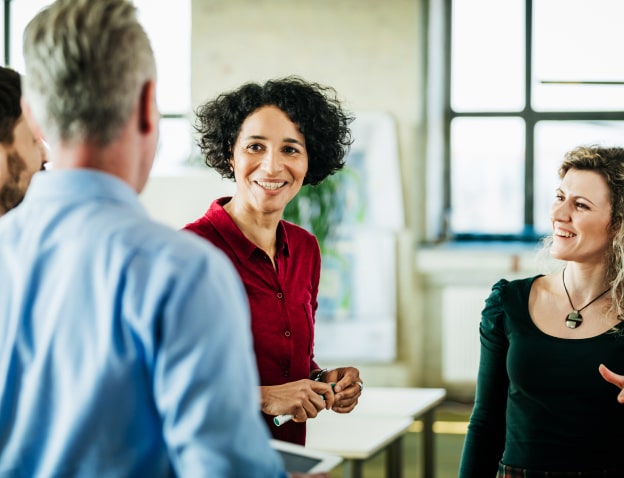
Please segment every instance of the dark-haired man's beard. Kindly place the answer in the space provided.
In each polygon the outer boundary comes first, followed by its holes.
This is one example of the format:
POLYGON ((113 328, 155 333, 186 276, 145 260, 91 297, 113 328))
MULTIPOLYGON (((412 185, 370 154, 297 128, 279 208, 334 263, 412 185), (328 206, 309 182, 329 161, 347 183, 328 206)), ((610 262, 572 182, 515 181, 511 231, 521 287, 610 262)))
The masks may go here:
POLYGON ((21 203, 27 190, 20 184, 20 177, 22 172, 26 170, 26 163, 20 155, 16 152, 12 152, 7 155, 7 168, 9 175, 6 182, 0 186, 0 215, 4 214, 21 203))

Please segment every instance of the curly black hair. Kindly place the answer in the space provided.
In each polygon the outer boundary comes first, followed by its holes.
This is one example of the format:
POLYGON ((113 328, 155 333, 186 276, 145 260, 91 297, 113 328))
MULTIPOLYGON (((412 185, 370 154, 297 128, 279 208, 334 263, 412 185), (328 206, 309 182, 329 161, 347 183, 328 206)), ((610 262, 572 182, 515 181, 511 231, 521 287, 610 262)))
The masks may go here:
POLYGON ((198 145, 203 155, 206 164, 217 171, 225 178, 234 179, 234 173, 230 166, 232 150, 244 121, 252 113, 263 106, 275 106, 281 110, 297 125, 305 140, 308 157, 308 170, 303 184, 315 185, 344 166, 344 160, 353 142, 349 126, 355 117, 344 111, 333 88, 315 83, 310 83, 294 75, 285 78, 268 80, 265 84, 247 83, 237 89, 220 95, 197 108, 195 128, 199 135, 198 145))
POLYGON ((19 73, 9 68, 0 66, 0 143, 12 144, 14 139, 13 133, 17 122, 22 114, 20 102, 21 94, 21 79, 19 73))

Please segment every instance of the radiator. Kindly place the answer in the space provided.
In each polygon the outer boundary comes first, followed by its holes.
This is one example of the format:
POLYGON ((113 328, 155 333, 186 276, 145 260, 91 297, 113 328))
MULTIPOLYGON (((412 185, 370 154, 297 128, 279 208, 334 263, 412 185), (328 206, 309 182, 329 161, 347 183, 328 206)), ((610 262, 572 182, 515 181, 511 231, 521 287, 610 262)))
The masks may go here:
POLYGON ((476 382, 479 359, 479 325, 481 312, 492 286, 446 286, 442 291, 442 325, 441 338, 442 360, 442 378, 445 383, 457 383, 476 382))

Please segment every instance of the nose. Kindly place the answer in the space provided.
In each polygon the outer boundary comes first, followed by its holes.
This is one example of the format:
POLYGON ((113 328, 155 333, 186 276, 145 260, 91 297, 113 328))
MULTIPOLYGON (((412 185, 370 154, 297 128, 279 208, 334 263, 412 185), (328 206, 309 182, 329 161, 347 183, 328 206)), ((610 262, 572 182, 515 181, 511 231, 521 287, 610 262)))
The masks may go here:
POLYGON ((281 171, 282 167, 282 160, 279 150, 274 149, 270 149, 264 156, 262 162, 262 169, 269 174, 273 175, 281 171))
POLYGON ((561 201, 556 200, 551 207, 551 221, 558 221, 565 222, 570 220, 570 209, 569 204, 567 200, 561 201))

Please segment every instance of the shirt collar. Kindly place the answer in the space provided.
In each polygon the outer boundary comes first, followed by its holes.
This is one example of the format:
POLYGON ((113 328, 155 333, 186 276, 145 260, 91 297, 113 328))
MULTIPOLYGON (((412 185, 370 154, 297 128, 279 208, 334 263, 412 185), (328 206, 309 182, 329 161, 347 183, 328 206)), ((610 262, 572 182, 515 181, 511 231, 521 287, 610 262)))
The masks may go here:
MULTIPOLYGON (((248 240, 236 225, 232 218, 225 210, 223 206, 231 200, 230 196, 217 198, 211 205, 205 216, 216 228, 226 241, 230 243, 235 254, 239 256, 239 260, 251 258, 256 251, 262 251, 255 244, 248 240)), ((282 220, 278 224, 276 233, 277 237, 276 251, 278 255, 289 256, 289 252, 287 232, 282 220)))
POLYGON ((24 203, 40 201, 49 201, 67 199, 77 202, 92 200, 109 200, 123 203, 138 212, 147 215, 145 207, 141 204, 138 194, 126 183, 117 177, 110 174, 90 169, 66 169, 38 172, 33 177, 24 199, 24 203))

